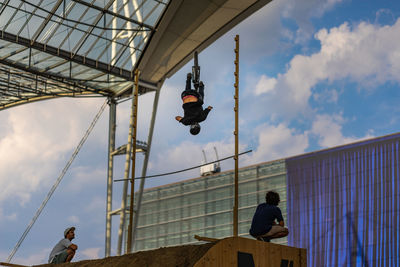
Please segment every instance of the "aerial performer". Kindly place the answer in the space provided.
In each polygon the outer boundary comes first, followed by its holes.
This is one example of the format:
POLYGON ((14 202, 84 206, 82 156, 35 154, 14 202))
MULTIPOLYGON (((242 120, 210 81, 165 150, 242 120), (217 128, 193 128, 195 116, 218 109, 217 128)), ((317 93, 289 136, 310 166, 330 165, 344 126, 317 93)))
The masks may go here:
POLYGON ((184 125, 189 126, 190 124, 190 133, 193 135, 197 135, 200 131, 201 127, 200 127, 199 123, 205 120, 212 109, 212 106, 209 106, 205 109, 203 109, 204 89, 204 85, 202 81, 199 81, 200 72, 200 68, 197 63, 197 52, 195 52, 194 60, 195 64, 192 68, 193 76, 191 72, 187 74, 185 90, 181 94, 181 98, 183 102, 182 107, 184 111, 184 116, 176 116, 175 119, 184 125), (190 87, 193 79, 194 89, 190 87))

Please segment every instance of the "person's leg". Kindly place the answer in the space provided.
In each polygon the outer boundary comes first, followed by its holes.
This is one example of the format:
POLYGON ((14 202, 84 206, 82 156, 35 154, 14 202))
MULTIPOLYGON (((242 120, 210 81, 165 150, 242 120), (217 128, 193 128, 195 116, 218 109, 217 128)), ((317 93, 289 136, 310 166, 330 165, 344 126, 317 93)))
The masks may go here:
POLYGON ((277 225, 274 225, 271 230, 271 231, 265 235, 271 239, 279 238, 287 236, 289 232, 288 229, 288 228, 277 225))
POLYGON ((287 236, 289 232, 288 229, 288 228, 280 226, 281 225, 273 225, 270 231, 267 233, 261 236, 257 237, 257 240, 261 240, 264 241, 269 242, 270 239, 281 238, 287 236))
POLYGON ((65 263, 67 259, 68 255, 68 253, 69 252, 65 251, 61 253, 56 255, 53 259, 51 263, 59 264, 60 263, 65 263))
POLYGON ((181 99, 183 100, 184 97, 188 95, 191 90, 191 80, 192 74, 190 73, 188 73, 187 76, 186 84, 184 92, 183 90, 181 94, 181 99))
POLYGON ((70 262, 73 258, 75 254, 75 251, 71 249, 68 249, 67 251, 68 257, 67 255, 65 263, 66 262, 70 262))
POLYGON ((185 89, 185 91, 191 90, 191 81, 192 75, 193 74, 189 73, 188 72, 187 77, 185 89))
POLYGON ((271 236, 268 237, 271 239, 286 237, 287 236, 289 232, 287 228, 285 228, 281 231, 276 233, 271 236))
POLYGON ((199 86, 198 92, 200 96, 202 101, 203 101, 204 97, 204 85, 202 81, 200 81, 199 86))

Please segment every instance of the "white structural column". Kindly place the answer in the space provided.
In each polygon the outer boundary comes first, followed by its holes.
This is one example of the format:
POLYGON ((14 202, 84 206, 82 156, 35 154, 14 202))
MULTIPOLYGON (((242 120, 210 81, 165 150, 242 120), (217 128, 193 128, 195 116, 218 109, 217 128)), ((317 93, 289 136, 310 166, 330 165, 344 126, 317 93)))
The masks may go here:
POLYGON ((112 225, 111 214, 112 209, 113 177, 113 164, 114 160, 113 157, 113 153, 115 149, 115 143, 116 121, 116 104, 113 99, 109 99, 109 109, 110 107, 109 116, 109 136, 108 159, 107 183, 106 215, 106 229, 105 252, 105 257, 110 256, 111 252, 111 229, 112 225))
MULTIPOLYGON (((131 117, 128 138, 128 142, 125 147, 127 149, 115 149, 109 152, 109 169, 108 184, 113 182, 112 174, 113 157, 117 155, 125 154, 125 161, 124 178, 122 192, 121 207, 111 212, 112 192, 108 191, 107 194, 107 211, 106 234, 106 245, 105 256, 111 256, 111 217, 114 215, 120 215, 120 221, 118 235, 118 245, 116 254, 120 256, 123 252, 123 248, 129 237, 127 236, 126 226, 128 206, 127 202, 128 200, 128 186, 130 178, 130 174, 132 151, 132 142, 133 116, 131 113, 131 117)), ((139 147, 136 152, 141 151, 145 153, 142 169, 142 177, 146 176, 154 128, 160 93, 160 88, 162 83, 160 83, 158 88, 155 92, 153 104, 153 108, 145 150, 139 147)), ((142 198, 145 180, 143 177, 140 182, 139 192, 136 196, 136 206, 133 211, 133 216, 132 245, 132 249, 134 249, 135 243, 135 239, 138 223, 139 214, 142 198)), ((110 127, 114 127, 114 130, 110 129, 110 133, 113 133, 113 137, 110 137, 110 143, 112 138, 115 138, 115 118, 113 123, 110 119, 110 127)), ((112 190, 112 185, 110 185, 107 190, 112 190)), ((132 108, 131 112, 133 112, 133 103, 134 99, 132 99, 132 108)))
POLYGON ((140 184, 138 194, 137 192, 136 205, 136 211, 134 219, 133 228, 132 238, 133 248, 134 250, 138 224, 138 220, 140 213, 141 204, 144 187, 145 180, 144 176, 145 177, 147 173, 147 166, 150 154, 151 148, 152 139, 153 135, 155 122, 160 94, 161 87, 156 91, 153 103, 153 108, 148 137, 147 144, 147 149, 145 153, 145 157, 144 159, 140 184))
MULTIPOLYGON (((134 109, 134 98, 132 94, 132 100, 131 111, 129 131, 128 137, 128 141, 126 147, 126 157, 124 173, 124 177, 122 197, 121 205, 120 218, 120 224, 118 234, 118 240, 117 255, 121 255, 123 242, 124 238, 123 239, 123 234, 125 230, 125 224, 126 218, 125 220, 127 205, 126 207, 127 201, 127 197, 129 178, 129 174, 131 162, 132 146, 132 134, 133 128, 134 112, 133 107, 134 109)), ((136 153, 136 151, 133 152, 136 153)))

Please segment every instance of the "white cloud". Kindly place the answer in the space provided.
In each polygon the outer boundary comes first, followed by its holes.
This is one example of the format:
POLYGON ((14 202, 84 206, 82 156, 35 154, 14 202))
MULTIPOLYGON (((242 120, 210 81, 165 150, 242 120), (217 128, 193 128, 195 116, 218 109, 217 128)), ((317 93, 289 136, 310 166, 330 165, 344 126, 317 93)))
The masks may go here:
MULTIPOLYGON (((101 166, 96 168, 96 166, 91 165, 89 166, 79 166, 70 169, 71 177, 72 178, 65 187, 70 192, 77 192, 84 191, 88 188, 97 184, 99 184, 99 181, 103 182, 106 176, 106 166, 101 166)), ((104 157, 108 156, 104 153, 104 157)))
POLYGON ((88 248, 81 251, 79 252, 83 255, 88 259, 98 259, 102 248, 95 247, 97 248, 88 248))
POLYGON ((312 24, 311 19, 316 17, 320 17, 335 6, 342 2, 344 0, 305 0, 301 1, 297 0, 289 0, 285 2, 283 13, 282 11, 284 17, 294 19, 298 26, 295 36, 295 43, 305 44, 311 37, 314 31, 314 28, 312 24))
POLYGON ((240 31, 240 57, 244 59, 248 62, 254 63, 264 56, 275 52, 283 48, 281 41, 282 36, 286 36, 291 34, 281 23, 280 19, 282 11, 286 6, 288 1, 272 1, 266 5, 266 6, 255 13, 250 17, 233 29, 232 32, 230 42, 233 46, 233 31, 235 35, 240 31))
MULTIPOLYGON (((204 160, 202 150, 204 150, 206 154, 207 162, 211 162, 216 160, 216 156, 213 148, 216 147, 219 159, 232 156, 234 155, 234 141, 232 137, 231 139, 205 143, 189 141, 184 141, 172 148, 167 149, 158 153, 155 159, 150 162, 148 175, 152 175, 182 170, 203 164, 204 160)), ((151 186, 165 184, 173 182, 190 177, 196 177, 200 176, 199 168, 197 168, 192 170, 168 176, 151 179, 149 179, 147 183, 151 186)), ((232 169, 232 164, 233 160, 228 160, 221 162, 222 171, 232 169)), ((243 152, 246 148, 245 144, 241 144, 238 151, 243 152)))
POLYGON ((398 44, 400 40, 400 18, 394 25, 381 27, 363 22, 351 28, 347 23, 329 30, 322 29, 314 36, 321 42, 321 48, 319 52, 308 56, 298 55, 293 58, 286 73, 277 75, 275 88, 268 91, 268 101, 276 113, 291 116, 310 111, 308 103, 309 99, 312 94, 312 88, 317 84, 323 81, 331 82, 343 79, 349 79, 356 82, 363 88, 372 88, 387 82, 395 82, 400 83, 400 48, 398 44))
MULTIPOLYGON (((71 152, 77 145, 92 120, 100 105, 98 100, 92 101, 85 101, 65 99, 51 100, 16 107, 11 110, 3 111, 1 115, 6 119, 8 131, 0 132, 0 203, 6 200, 16 200, 23 204, 29 201, 31 194, 51 181, 57 176, 69 157, 71 152)), ((102 137, 96 138, 97 142, 102 141, 102 137)))
POLYGON ((75 224, 79 223, 80 221, 78 216, 72 215, 67 218, 68 222, 75 224))
POLYGON ((317 92, 313 94, 313 98, 318 102, 337 103, 339 99, 339 97, 342 92, 338 92, 338 90, 332 89, 326 89, 319 93, 317 92))
POLYGON ((246 159, 243 164, 246 165, 254 164, 270 160, 274 160, 290 156, 299 154, 304 153, 308 146, 308 137, 307 133, 296 133, 296 131, 286 126, 286 125, 282 123, 275 126, 274 125, 264 124, 258 127, 255 132, 258 136, 258 145, 257 149, 253 152, 251 156, 246 157, 246 159))
POLYGON ((0 222, 5 222, 16 221, 17 217, 17 214, 14 212, 10 214, 4 214, 4 211, 2 207, 0 207, 0 222))
POLYGON ((270 78, 263 74, 257 83, 255 89, 255 94, 258 95, 262 94, 263 93, 267 93, 273 90, 276 85, 277 82, 275 78, 270 78))
POLYGON ((103 210, 105 209, 105 207, 106 203, 104 198, 98 197, 96 197, 92 199, 91 200, 87 205, 86 204, 84 210, 88 212, 103 210))
POLYGON ((318 144, 322 147, 326 148, 335 146, 354 142, 359 140, 374 137, 368 132, 364 137, 358 138, 353 136, 345 137, 342 132, 343 124, 347 121, 339 114, 331 115, 323 114, 321 115, 317 115, 315 120, 312 125, 312 128, 310 132, 318 137, 318 144))

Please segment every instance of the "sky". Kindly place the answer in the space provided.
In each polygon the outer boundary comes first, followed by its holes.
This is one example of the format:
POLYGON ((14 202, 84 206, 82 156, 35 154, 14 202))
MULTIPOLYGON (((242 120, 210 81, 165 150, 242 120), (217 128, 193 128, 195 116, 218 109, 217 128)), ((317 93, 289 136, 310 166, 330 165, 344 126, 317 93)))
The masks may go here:
MULTIPOLYGON (((239 159, 241 167, 350 143, 361 140, 399 132, 400 118, 400 1, 394 0, 274 0, 235 27, 199 54, 201 77, 205 84, 205 104, 213 107, 198 136, 191 136, 187 127, 177 123, 173 117, 182 114, 180 94, 193 62, 187 64, 164 83, 161 93, 147 174, 153 175, 182 169, 202 164, 204 150, 208 161, 215 160, 214 146, 220 159, 234 154, 234 36, 240 35, 240 76, 239 133, 240 151, 253 150, 239 159)), ((101 106, 105 100, 101 98, 85 99, 72 98, 50 100, 19 106, 0 112, 0 261, 5 261, 58 177, 101 106)), ((73 242, 80 247, 73 261, 104 257, 108 127, 108 107, 99 121, 52 197, 11 262, 28 265, 45 263, 52 248, 63 236, 64 228, 76 226, 76 237, 73 242)), ((154 95, 150 93, 139 97, 138 140, 146 141, 154 95)), ((130 109, 130 100, 118 105, 116 146, 127 143, 130 109)), ((145 187, 149 188, 199 176, 199 169, 175 175, 147 179, 145 187)), ((124 156, 115 159, 114 180, 123 178, 124 156)), ((122 183, 114 182, 113 210, 120 206, 122 183)), ((118 218, 114 217, 113 224, 112 255, 116 254, 118 218)), ((234 160, 221 162, 222 171, 234 169, 234 160)), ((143 156, 138 154, 136 174, 140 176, 143 156)))

